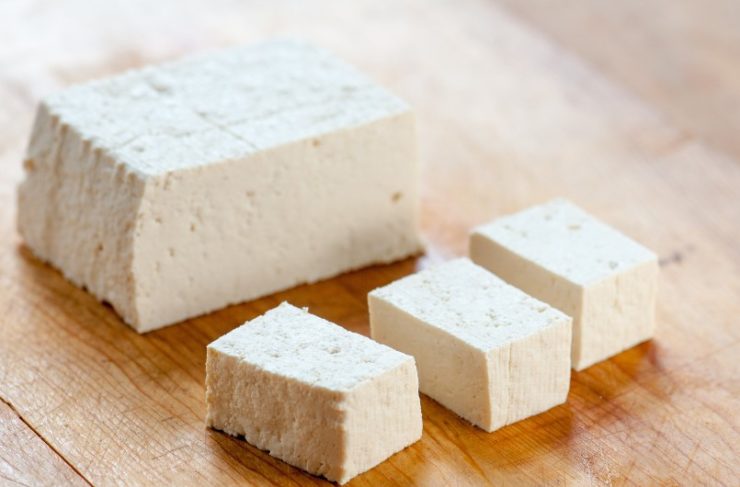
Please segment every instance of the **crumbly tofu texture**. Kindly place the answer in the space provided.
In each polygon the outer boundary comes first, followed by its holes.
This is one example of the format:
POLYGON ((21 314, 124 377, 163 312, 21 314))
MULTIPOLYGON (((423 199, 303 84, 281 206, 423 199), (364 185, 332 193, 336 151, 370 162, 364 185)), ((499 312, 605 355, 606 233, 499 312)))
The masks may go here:
POLYGON ((419 373, 420 390, 467 420, 487 431, 492 431, 565 402, 569 388, 570 365, 571 319, 557 310, 523 293, 467 259, 457 259, 404 278, 371 292, 369 298, 371 333, 374 339, 415 357, 419 373))
POLYGON ((658 268, 658 259, 654 253, 591 216, 570 202, 560 199, 496 220, 473 230, 470 241, 470 255, 473 261, 533 296, 552 305, 574 318, 572 360, 574 369, 581 370, 648 339, 654 335, 658 268))
POLYGON ((349 66, 321 50, 299 42, 281 41, 205 54, 76 86, 46 98, 39 107, 24 165, 26 176, 19 189, 19 230, 30 250, 62 271, 66 277, 112 305, 128 324, 143 332, 300 284, 324 279, 355 268, 400 259, 421 250, 417 227, 417 162, 413 116, 408 106, 349 66))
POLYGON ((416 370, 413 358, 310 314, 303 310, 284 303, 278 307, 234 330, 210 344, 207 349, 206 378, 207 425, 235 436, 244 436, 248 442, 305 471, 342 483, 371 468, 419 439, 423 432, 416 370))

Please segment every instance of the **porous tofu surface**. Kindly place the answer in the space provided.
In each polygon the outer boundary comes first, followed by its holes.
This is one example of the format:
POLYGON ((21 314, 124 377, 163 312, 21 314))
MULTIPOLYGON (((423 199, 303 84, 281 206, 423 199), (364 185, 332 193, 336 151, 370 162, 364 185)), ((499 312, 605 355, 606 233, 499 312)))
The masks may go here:
POLYGON ((457 259, 398 280, 369 294, 371 333, 374 339, 414 356, 419 373, 420 390, 467 420, 488 432, 551 408, 565 401, 569 387, 570 370, 571 318, 509 285, 486 270, 465 259, 457 259))
POLYGON ((309 283, 372 264, 391 262, 421 250, 417 221, 418 171, 414 117, 408 106, 342 61, 320 49, 295 41, 273 41, 254 46, 230 48, 138 70, 72 87, 44 99, 39 106, 24 164, 26 177, 18 189, 18 229, 33 254, 59 268, 68 279, 112 305, 124 321, 142 333, 304 283, 309 283))
POLYGON ((470 240, 470 254, 472 260, 524 291, 573 317, 572 367, 581 370, 652 337, 655 329, 655 308, 659 268, 657 255, 564 199, 559 199, 498 219, 473 230, 470 240))
POLYGON ((528 336, 556 322, 569 319, 563 313, 511 286, 490 272, 465 258, 460 258, 411 275, 371 292, 371 296, 382 299, 422 321, 459 338, 475 348, 485 351, 502 344, 528 336))
POLYGON ((411 360, 411 357, 356 333, 351 332, 288 303, 284 303, 276 308, 221 337, 209 345, 210 349, 244 360, 265 371, 333 391, 347 391, 362 383, 411 360))
POLYGON ((536 206, 478 227, 472 233, 493 240, 505 248, 578 285, 586 285, 657 258, 653 252, 616 230, 600 221, 565 199, 557 199, 542 205, 536 206))
POLYGON ((207 425, 235 436, 243 436, 246 441, 295 466, 314 474, 342 483, 371 468, 418 440, 423 434, 417 374, 413 358, 310 314, 306 311, 284 303, 276 308, 223 336, 208 346, 206 368, 207 425))
POLYGON ((281 40, 205 53, 177 61, 130 71, 115 77, 91 81, 49 96, 44 102, 48 110, 64 124, 73 127, 82 139, 102 149, 134 171, 149 175, 160 174, 246 156, 276 146, 363 124, 408 111, 407 105, 350 66, 322 50, 296 40, 281 40))

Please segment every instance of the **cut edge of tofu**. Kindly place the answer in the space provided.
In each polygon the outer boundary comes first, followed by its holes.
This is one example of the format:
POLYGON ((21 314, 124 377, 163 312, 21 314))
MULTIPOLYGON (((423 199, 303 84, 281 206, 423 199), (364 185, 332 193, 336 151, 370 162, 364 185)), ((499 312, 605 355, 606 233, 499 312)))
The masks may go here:
POLYGON ((611 275, 606 273, 596 278, 584 281, 575 279, 560 269, 554 269, 549 265, 537 259, 537 256, 523 255, 510 246, 503 243, 492 233, 509 221, 537 211, 541 211, 549 206, 560 205, 567 207, 568 211, 573 211, 589 221, 589 223, 601 228, 623 243, 638 249, 643 255, 629 264, 619 268, 618 272, 628 271, 647 262, 659 260, 656 253, 647 247, 621 231, 589 213, 566 198, 558 197, 543 203, 525 208, 516 212, 499 216, 488 222, 473 227, 469 233, 469 255, 472 255, 473 240, 486 240, 510 252, 535 263, 541 268, 575 286, 584 287, 609 279, 611 275))

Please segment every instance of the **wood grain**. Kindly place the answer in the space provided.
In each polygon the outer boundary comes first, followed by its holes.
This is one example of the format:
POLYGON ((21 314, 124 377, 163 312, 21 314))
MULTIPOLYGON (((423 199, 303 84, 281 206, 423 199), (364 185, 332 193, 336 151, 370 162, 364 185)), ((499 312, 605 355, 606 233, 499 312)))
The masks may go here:
POLYGON ((671 125, 648 106, 492 3, 477 0, 401 3, 364 0, 358 2, 237 6, 228 2, 162 2, 155 5, 76 2, 3 3, 7 43, 0 42, 0 63, 10 62, 14 69, 0 72, 0 94, 6 108, 0 116, 0 396, 92 484, 327 484, 276 460, 240 441, 203 428, 205 344, 285 299, 357 332, 368 334, 366 292, 431 263, 465 253, 467 232, 472 225, 555 196, 566 196, 660 253, 663 264, 656 339, 573 376, 568 403, 488 435, 423 397, 424 439, 354 481, 350 485, 625 484, 737 484, 740 449, 740 362, 740 302, 740 165, 671 125), (56 87, 205 48, 255 40, 274 35, 298 35, 334 50, 410 101, 416 107, 423 162, 423 231, 429 244, 426 256, 387 266, 370 268, 240 305, 140 337, 127 327, 112 312, 30 255, 15 232, 14 188, 19 178, 22 153, 37 98, 56 87))
POLYGON ((0 485, 18 486, 67 485, 83 486, 88 485, 80 475, 48 446, 17 414, 9 405, 4 402, 0 401, 0 485))

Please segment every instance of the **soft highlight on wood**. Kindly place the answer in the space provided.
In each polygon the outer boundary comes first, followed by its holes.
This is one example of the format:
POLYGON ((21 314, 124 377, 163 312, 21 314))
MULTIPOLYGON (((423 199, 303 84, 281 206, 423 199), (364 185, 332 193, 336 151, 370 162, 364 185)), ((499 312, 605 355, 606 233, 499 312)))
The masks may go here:
POLYGON ((481 222, 562 195, 657 252, 662 263, 655 339, 572 376, 568 403, 488 435, 422 396, 423 439, 348 485, 565 485, 735 484, 739 477, 740 337, 736 321, 740 313, 740 164, 672 125, 651 107, 495 4, 481 0, 426 2, 328 2, 237 5, 229 2, 72 2, 7 3, 0 7, 5 41, 0 49, 0 80, 0 316, 0 472, 6 478, 34 484, 219 484, 328 485, 234 438, 205 428, 204 374, 205 344, 285 300, 360 333, 368 334, 367 292, 423 267, 466 253, 468 230, 481 222), (420 150, 423 163, 422 222, 428 246, 426 255, 391 265, 366 269, 227 309, 142 336, 125 326, 113 311, 33 257, 15 232, 15 193, 31 120, 39 97, 68 84, 207 49, 277 36, 299 36, 336 52, 411 103, 417 113, 420 150))

